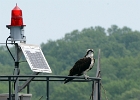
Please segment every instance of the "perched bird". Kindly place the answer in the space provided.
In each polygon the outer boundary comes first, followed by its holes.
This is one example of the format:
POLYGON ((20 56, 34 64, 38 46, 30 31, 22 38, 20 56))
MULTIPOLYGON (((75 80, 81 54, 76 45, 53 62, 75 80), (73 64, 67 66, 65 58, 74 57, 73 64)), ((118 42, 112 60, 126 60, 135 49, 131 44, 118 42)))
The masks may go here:
MULTIPOLYGON (((88 49, 85 56, 77 61, 72 68, 73 69, 70 69, 68 77, 69 76, 80 76, 84 74, 86 80, 89 76, 87 76, 87 74, 86 73, 93 68, 93 66, 95 62, 95 60, 93 56, 94 56, 94 52, 93 49, 88 49)), ((65 80, 64 84, 74 79, 75 78, 65 78, 65 79, 64 82, 65 80)))

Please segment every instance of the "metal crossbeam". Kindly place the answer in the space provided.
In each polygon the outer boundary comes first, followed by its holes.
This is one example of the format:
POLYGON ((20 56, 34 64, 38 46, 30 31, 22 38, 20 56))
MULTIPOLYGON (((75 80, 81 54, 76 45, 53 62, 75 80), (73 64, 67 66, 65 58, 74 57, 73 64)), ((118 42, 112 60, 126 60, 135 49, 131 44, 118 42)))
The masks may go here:
MULTIPOLYGON (((32 77, 28 78, 26 82, 21 86, 19 86, 19 88, 18 92, 19 92, 25 88, 35 77, 32 77)), ((38 72, 34 72, 33 75, 38 75, 40 73, 38 72)))

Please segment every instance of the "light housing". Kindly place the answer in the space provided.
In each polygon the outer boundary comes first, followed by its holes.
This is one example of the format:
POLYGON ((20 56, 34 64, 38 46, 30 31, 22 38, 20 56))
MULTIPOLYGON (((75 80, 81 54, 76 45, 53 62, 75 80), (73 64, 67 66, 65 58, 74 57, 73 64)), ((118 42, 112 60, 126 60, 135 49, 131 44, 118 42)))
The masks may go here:
POLYGON ((26 40, 26 37, 24 35, 24 26, 25 26, 27 25, 23 25, 22 11, 17 5, 16 3, 16 5, 11 12, 11 24, 10 25, 6 25, 7 28, 10 29, 10 36, 11 40, 8 41, 17 41, 24 42, 25 44, 26 40))
POLYGON ((12 11, 11 12, 11 26, 22 26, 23 24, 22 11, 17 5, 16 3, 16 5, 12 11))

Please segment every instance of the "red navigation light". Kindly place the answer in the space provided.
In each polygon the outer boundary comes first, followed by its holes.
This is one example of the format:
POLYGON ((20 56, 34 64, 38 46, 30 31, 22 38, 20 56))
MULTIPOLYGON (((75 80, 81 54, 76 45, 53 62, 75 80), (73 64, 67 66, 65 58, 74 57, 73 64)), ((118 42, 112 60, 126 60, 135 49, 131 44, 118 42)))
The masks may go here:
POLYGON ((11 26, 22 26, 23 24, 22 11, 17 5, 16 3, 16 5, 12 11, 11 14, 11 26))

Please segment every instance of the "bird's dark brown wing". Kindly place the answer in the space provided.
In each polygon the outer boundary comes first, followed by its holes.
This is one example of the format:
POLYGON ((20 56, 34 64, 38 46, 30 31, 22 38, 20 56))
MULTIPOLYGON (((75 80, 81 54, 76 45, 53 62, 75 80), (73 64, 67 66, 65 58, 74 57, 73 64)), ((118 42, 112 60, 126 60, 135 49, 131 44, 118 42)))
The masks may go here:
MULTIPOLYGON (((78 60, 73 67, 69 72, 69 75, 67 76, 74 76, 74 75, 78 76, 82 75, 85 70, 88 69, 91 63, 91 58, 90 57, 88 58, 84 57, 84 58, 78 60)), ((64 82, 65 80, 64 84, 74 79, 75 78, 65 78, 65 79, 64 82)))
POLYGON ((91 63, 91 59, 89 56, 88 58, 84 57, 84 58, 78 60, 70 71, 69 74, 70 76, 77 75, 81 75, 83 72, 84 71, 89 68, 89 67, 91 63))

